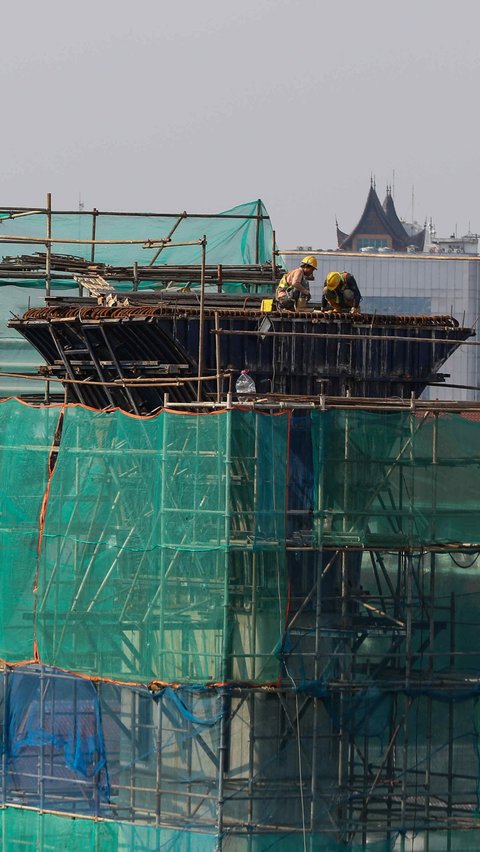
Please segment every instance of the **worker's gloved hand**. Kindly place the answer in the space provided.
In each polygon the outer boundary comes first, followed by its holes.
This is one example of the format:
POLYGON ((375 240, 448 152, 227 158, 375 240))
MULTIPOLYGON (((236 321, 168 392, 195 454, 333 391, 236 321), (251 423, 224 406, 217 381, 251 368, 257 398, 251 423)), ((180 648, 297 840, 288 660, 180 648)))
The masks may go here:
POLYGON ((359 314, 360 312, 360 311, 359 307, 353 307, 350 309, 350 313, 355 314, 359 314))
POLYGON ((302 295, 305 301, 310 301, 311 297, 311 293, 309 292, 307 293, 302 295))

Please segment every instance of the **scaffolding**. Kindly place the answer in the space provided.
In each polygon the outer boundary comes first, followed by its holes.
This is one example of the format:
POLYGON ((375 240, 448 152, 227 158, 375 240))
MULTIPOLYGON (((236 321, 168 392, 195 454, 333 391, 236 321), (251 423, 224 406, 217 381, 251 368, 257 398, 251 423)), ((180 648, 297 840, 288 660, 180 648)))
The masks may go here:
POLYGON ((216 216, 176 214, 53 213, 49 195, 45 209, 0 209, 0 245, 45 247, 45 252, 2 259, 0 283, 45 288, 47 304, 11 321, 45 358, 46 366, 28 382, 48 382, 43 404, 10 399, 0 402, 0 622, 1 838, 4 849, 172 850, 229 852, 377 850, 461 850, 478 847, 480 646, 477 627, 480 539, 480 403, 427 402, 417 398, 456 347, 477 345, 452 317, 327 316, 320 310, 263 313, 260 294, 278 278, 274 232, 260 200, 216 216), (81 294, 85 274, 116 282, 115 304, 107 305, 81 294), (238 397, 232 392, 235 375, 244 368, 253 370, 259 393, 238 397), (73 281, 81 284, 79 296, 52 294, 73 281))
POLYGON ((258 407, 230 402, 226 409, 213 404, 200 414, 178 406, 149 418, 68 405, 32 407, 13 400, 1 403, 2 542, 10 570, 2 572, 1 659, 3 840, 5 848, 55 848, 55 838, 67 831, 69 848, 136 849, 411 849, 420 841, 426 849, 474 848, 478 822, 478 604, 480 405, 340 400, 258 407))

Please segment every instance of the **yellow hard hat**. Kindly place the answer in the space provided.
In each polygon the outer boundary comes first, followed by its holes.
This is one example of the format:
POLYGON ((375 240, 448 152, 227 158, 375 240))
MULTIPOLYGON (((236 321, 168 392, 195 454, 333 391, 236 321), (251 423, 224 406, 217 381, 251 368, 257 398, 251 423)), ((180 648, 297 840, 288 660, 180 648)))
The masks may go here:
POLYGON ((308 265, 314 268, 315 269, 317 269, 318 264, 317 263, 317 259, 313 256, 305 256, 302 261, 302 265, 308 265))
POLYGON ((334 290, 338 285, 340 283, 341 277, 340 273, 336 271, 328 272, 325 282, 327 288, 334 290))

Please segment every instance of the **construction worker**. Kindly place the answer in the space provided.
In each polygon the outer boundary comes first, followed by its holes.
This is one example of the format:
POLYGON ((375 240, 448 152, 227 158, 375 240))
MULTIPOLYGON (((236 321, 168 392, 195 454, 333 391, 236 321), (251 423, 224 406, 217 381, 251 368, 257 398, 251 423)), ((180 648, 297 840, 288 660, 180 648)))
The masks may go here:
POLYGON ((317 268, 317 259, 313 256, 305 256, 302 261, 300 267, 292 270, 285 274, 280 281, 277 287, 275 296, 278 307, 294 310, 300 300, 309 301, 311 296, 309 286, 309 282, 314 280, 313 273, 317 268))
POLYGON ((322 302, 322 309, 340 312, 350 311, 355 313, 359 313, 359 305, 362 298, 361 294, 354 276, 346 271, 341 272, 333 271, 327 274, 324 283, 322 302))

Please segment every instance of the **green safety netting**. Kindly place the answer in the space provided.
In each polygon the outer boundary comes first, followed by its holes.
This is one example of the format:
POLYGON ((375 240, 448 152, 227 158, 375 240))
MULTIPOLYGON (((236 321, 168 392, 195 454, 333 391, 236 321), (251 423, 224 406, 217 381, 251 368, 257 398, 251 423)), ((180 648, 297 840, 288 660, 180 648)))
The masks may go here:
MULTIPOLYGON (((271 849, 286 852, 297 852, 305 846, 302 834, 280 831, 246 835, 210 834, 181 829, 177 830, 116 822, 99 822, 87 819, 74 819, 47 813, 38 813, 12 808, 4 808, 0 816, 2 849, 17 852, 28 849, 34 852, 45 852, 49 850, 66 849, 70 852, 93 852, 97 850, 104 852, 210 852, 221 848, 228 852, 266 852, 271 849)), ((306 842, 310 844, 309 848, 324 852, 341 852, 346 846, 319 834, 313 835, 309 833, 306 842)), ((370 840, 367 848, 373 852, 391 852, 394 843, 390 840, 370 840)), ((359 852, 367 847, 361 844, 353 843, 347 847, 353 852, 359 852)), ((464 842, 475 837, 475 832, 461 832, 464 842)), ((465 851, 466 847, 454 844, 448 849, 465 851)), ((441 849, 445 847, 431 847, 441 849)))
POLYGON ((58 413, 55 408, 47 408, 40 411, 13 400, 0 405, 0 546, 2 569, 0 573, 0 655, 5 659, 16 661, 33 658, 33 618, 34 596, 33 589, 35 580, 40 511, 48 479, 48 459, 58 413))
POLYGON ((479 544, 480 478, 480 423, 459 415, 424 416, 413 413, 312 412, 310 422, 313 451, 297 449, 289 463, 291 418, 242 410, 205 415, 164 412, 153 418, 134 418, 120 412, 97 413, 79 406, 66 407, 56 467, 47 493, 49 455, 60 407, 30 408, 11 399, 0 406, 1 528, 3 558, 0 657, 11 662, 31 658, 36 637, 42 662, 71 670, 129 681, 206 682, 241 680, 265 683, 278 678, 277 652, 283 635, 287 593, 286 544, 347 545, 406 548, 440 545, 474 546, 479 544), (289 501, 293 511, 286 529, 287 472, 290 480, 289 501), (293 504, 295 482, 312 484, 297 493, 293 504), (41 529, 40 510, 45 493, 45 522, 41 529), (290 519, 300 518, 294 534, 290 519), (33 593, 38 567, 38 592, 33 593))
POLYGON ((12 808, 4 808, 0 817, 2 850, 38 850, 38 852, 61 849, 71 852, 82 852, 98 850, 105 852, 157 852, 171 850, 177 852, 214 852, 216 845, 216 836, 201 833, 114 822, 98 822, 87 819, 75 819, 44 813, 39 813, 12 808))
POLYGON ((268 681, 277 678, 278 664, 273 651, 281 639, 284 623, 286 590, 284 517, 285 513, 287 416, 271 417, 249 412, 196 416, 163 413, 153 419, 138 419, 116 412, 108 416, 75 407, 67 409, 58 459, 50 490, 42 544, 37 607, 39 656, 49 664, 126 680, 148 681, 155 678, 170 682, 241 680, 268 681))
MULTIPOLYGON (((357 833, 368 813, 368 849, 401 848, 398 832, 421 831, 430 849, 472 849, 475 835, 460 830, 478 819, 479 738, 478 541, 480 423, 461 415, 334 411, 288 416, 238 410, 203 416, 166 412, 147 419, 66 406, 56 466, 48 489, 50 450, 63 408, 32 408, 10 400, 0 406, 2 578, 0 614, 0 655, 11 662, 31 658, 36 635, 42 662, 88 675, 127 681, 202 682, 209 688, 134 687, 76 677, 37 664, 3 670, 0 725, 3 754, 2 802, 119 818, 117 822, 90 821, 6 808, 0 818, 0 832, 4 849, 214 849, 220 800, 224 817, 223 848, 238 852, 300 848, 304 816, 315 813, 305 838, 313 849, 337 850, 333 817, 357 833), (363 556, 360 579, 341 611, 329 597, 327 572, 313 601, 305 578, 302 603, 284 635, 288 560, 291 578, 325 563, 336 544, 405 548, 384 555, 376 564, 373 551, 363 556), (212 681, 268 683, 279 676, 279 646, 283 638, 283 690, 211 688, 212 681), (339 787, 336 753, 340 737, 350 738, 349 789, 339 787), (289 528, 292 518, 300 520, 293 531, 316 549, 317 564, 294 546, 289 528), (225 798, 220 790, 220 743, 228 742, 225 798), (424 553, 421 548, 434 542, 460 545, 450 553, 424 553), (457 832, 436 831, 450 820, 457 832), (473 554, 461 553, 463 544, 477 545, 473 554), (156 817, 173 828, 154 828, 156 817)), ((346 549, 345 566, 354 575, 356 552, 346 549)))
MULTIPOLYGON (((178 226, 172 235, 172 242, 192 242, 207 236, 206 263, 231 265, 264 264, 271 262, 273 233, 270 217, 261 199, 234 207, 210 218, 198 216, 179 219, 179 214, 165 215, 147 215, 72 213, 57 212, 52 215, 52 237, 61 239, 91 240, 94 226, 96 240, 140 240, 157 239, 167 236, 178 221, 178 226)), ((21 316, 29 307, 45 304, 45 279, 32 272, 31 276, 19 277, 13 266, 11 276, 0 279, 2 297, 0 309, 0 372, 36 373, 42 360, 31 344, 5 324, 13 315, 21 316)), ((138 245, 96 245, 94 261, 110 265, 133 267, 133 262, 147 266, 153 261, 155 266, 174 265, 197 265, 201 263, 201 250, 199 246, 166 248, 158 255, 158 248, 146 249, 138 245)), ((47 232, 47 220, 45 212, 11 218, 4 211, 0 216, 0 237, 44 237, 47 232)), ((43 391, 41 383, 13 377, 0 376, 0 397, 43 391)), ((0 240, 0 259, 45 252, 45 244, 24 242, 8 243, 0 240)), ((69 243, 55 243, 52 248, 52 253, 73 255, 90 261, 92 246, 69 243)), ((77 284, 70 279, 53 278, 50 291, 64 295, 77 294, 77 284)), ((115 282, 116 289, 131 290, 132 283, 115 282)), ((242 288, 240 280, 237 284, 227 283, 225 290, 242 288)), ((140 282, 139 287, 151 288, 151 282, 140 282)))
MULTIPOLYGON (((207 237, 206 264, 242 265, 269 262, 272 258, 272 224, 262 200, 255 200, 211 216, 194 215, 180 218, 180 214, 158 215, 125 214, 53 213, 51 233, 54 239, 91 240, 95 221, 94 239, 98 240, 137 241, 159 240, 166 237, 178 223, 171 238, 173 243, 192 242, 207 237)), ((184 246, 165 248, 158 254, 158 248, 144 248, 140 245, 111 245, 95 245, 94 262, 118 266, 149 265, 153 260, 155 265, 198 265, 201 261, 201 246, 184 246)), ((44 237, 47 232, 47 219, 45 213, 37 213, 20 218, 2 219, 0 237, 44 237)), ((25 242, 3 243, 0 239, 0 256, 11 257, 45 251, 44 245, 25 242)), ((53 243, 52 251, 57 254, 67 254, 91 260, 91 244, 53 243)), ((21 286, 44 286, 44 279, 40 280, 33 277, 14 281, 21 286)), ((62 282, 54 281, 53 288, 61 286, 62 282)))
POLYGON ((315 445, 315 506, 317 543, 353 544, 407 547, 440 544, 477 544, 480 540, 480 424, 462 415, 421 413, 371 413, 363 411, 315 412, 312 416, 312 434, 315 445))

